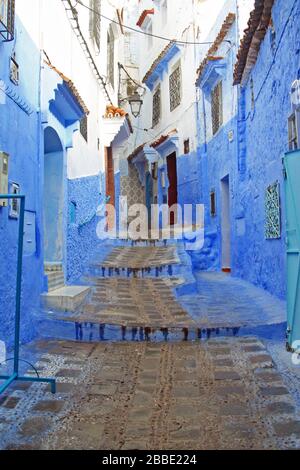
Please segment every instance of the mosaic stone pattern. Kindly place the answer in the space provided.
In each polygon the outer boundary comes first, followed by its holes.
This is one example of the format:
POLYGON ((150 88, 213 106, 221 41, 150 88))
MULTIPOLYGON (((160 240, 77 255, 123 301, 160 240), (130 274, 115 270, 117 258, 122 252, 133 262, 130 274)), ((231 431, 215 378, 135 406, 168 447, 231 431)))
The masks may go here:
POLYGON ((194 321, 176 300, 172 287, 167 282, 162 279, 128 279, 104 278, 96 280, 96 286, 90 302, 83 307, 82 311, 72 314, 68 314, 58 317, 62 320, 83 323, 118 325, 129 327, 170 328, 197 328, 194 321))
POLYGON ((7 392, 0 405, 0 447, 4 449, 81 449, 108 450, 159 449, 167 450, 238 449, 291 449, 300 447, 300 421, 294 402, 264 345, 254 337, 215 340, 204 343, 157 344, 153 343, 81 344, 64 341, 50 341, 33 344, 33 348, 40 351, 40 358, 36 366, 46 374, 56 376, 58 383, 58 395, 51 395, 47 386, 34 384, 18 384, 7 392))
POLYGON ((137 170, 133 164, 128 164, 128 176, 121 176, 121 196, 127 196, 128 207, 135 204, 145 204, 145 191, 140 182, 137 170))
POLYGON ((265 198, 266 225, 265 226, 265 238, 270 240, 273 239, 279 239, 281 236, 281 219, 280 196, 280 186, 278 182, 277 182, 267 188, 265 198))
POLYGON ((172 247, 119 247, 114 249, 108 257, 101 265, 103 267, 110 268, 125 268, 138 269, 165 266, 179 263, 180 261, 178 257, 176 247, 172 247))

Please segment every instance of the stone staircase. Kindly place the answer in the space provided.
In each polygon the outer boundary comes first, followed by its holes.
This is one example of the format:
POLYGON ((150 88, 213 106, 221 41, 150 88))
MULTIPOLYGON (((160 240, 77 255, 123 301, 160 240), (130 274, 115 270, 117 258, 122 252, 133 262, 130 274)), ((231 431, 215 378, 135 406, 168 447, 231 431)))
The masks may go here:
POLYGON ((64 280, 64 275, 62 267, 62 263, 45 263, 45 275, 47 278, 48 292, 51 292, 63 287, 64 287, 65 283, 64 280))
POLYGON ((41 301, 45 308, 49 308, 57 310, 72 311, 76 310, 79 306, 86 298, 90 292, 90 288, 87 286, 65 286, 64 274, 62 266, 62 263, 45 263, 45 275, 47 278, 47 293, 41 295, 41 301))

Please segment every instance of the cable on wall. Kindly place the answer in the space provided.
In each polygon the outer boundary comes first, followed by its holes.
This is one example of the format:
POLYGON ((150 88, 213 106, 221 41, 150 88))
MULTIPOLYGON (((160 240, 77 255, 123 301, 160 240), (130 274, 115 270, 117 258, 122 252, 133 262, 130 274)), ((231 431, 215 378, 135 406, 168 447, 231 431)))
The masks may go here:
MULTIPOLYGON (((173 38, 169 38, 162 36, 157 35, 150 33, 122 24, 123 28, 131 31, 145 36, 149 36, 155 38, 170 42, 176 42, 177 44, 186 45, 210 45, 214 43, 212 42, 200 42, 188 41, 178 40, 173 38)), ((114 23, 120 26, 119 22, 108 17, 98 12, 92 8, 84 4, 81 0, 77 0, 76 5, 78 4, 92 12, 96 15, 98 15, 112 23, 114 23)), ((231 40, 225 40, 222 42, 227 42, 231 44, 231 40)))
POLYGON ((62 0, 71 26, 74 32, 78 39, 83 50, 98 81, 102 87, 105 93, 108 102, 111 106, 113 104, 111 98, 107 89, 106 83, 103 77, 100 73, 87 43, 85 39, 81 30, 78 17, 78 13, 76 9, 72 4, 70 0, 62 0))

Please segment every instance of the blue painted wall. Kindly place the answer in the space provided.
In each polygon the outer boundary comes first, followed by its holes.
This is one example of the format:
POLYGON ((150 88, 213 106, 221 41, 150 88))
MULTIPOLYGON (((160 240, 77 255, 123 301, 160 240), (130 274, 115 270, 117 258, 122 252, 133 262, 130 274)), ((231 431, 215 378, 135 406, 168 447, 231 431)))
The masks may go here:
POLYGON ((289 92, 292 82, 299 76, 300 64, 300 4, 299 0, 276 0, 273 10, 273 18, 275 37, 269 30, 261 46, 258 59, 244 88, 232 87, 233 66, 235 53, 227 55, 227 72, 224 84, 227 90, 224 103, 225 107, 232 105, 235 112, 214 137, 205 138, 210 116, 204 108, 202 100, 199 101, 199 120, 198 124, 201 197, 206 206, 206 239, 204 249, 199 253, 192 254, 195 267, 202 269, 221 269, 221 204, 220 181, 228 173, 230 182, 232 273, 262 287, 281 298, 285 298, 286 290, 285 241, 285 217, 283 188, 282 157, 287 148, 288 136, 287 122, 291 109, 289 92), (280 240, 265 240, 265 192, 268 186, 277 181, 281 184, 282 219, 282 236, 280 240), (216 217, 210 217, 209 193, 213 188, 216 192, 217 212, 216 217), (230 143, 228 131, 234 131, 234 137, 230 143), (239 91, 238 102, 234 105, 235 95, 239 91))
MULTIPOLYGON (((7 152, 10 156, 9 163, 9 181, 20 184, 22 194, 26 195, 26 210, 33 212, 36 216, 36 226, 33 232, 36 240, 36 250, 33 254, 24 256, 22 308, 22 322, 21 335, 23 341, 29 340, 34 334, 34 324, 32 317, 39 304, 39 298, 43 280, 42 274, 43 270, 41 250, 41 207, 40 186, 41 150, 40 146, 41 138, 40 116, 37 111, 39 102, 39 85, 40 55, 20 22, 16 18, 16 40, 12 43, 0 43, 0 80, 4 81, 5 95, 5 104, 0 104, 0 150, 7 152), (20 67, 20 82, 18 86, 14 85, 9 79, 9 70, 10 56, 14 51, 16 55, 16 59, 20 67)), ((0 340, 4 340, 9 347, 13 341, 14 321, 17 244, 18 221, 9 218, 8 208, 0 208, 0 340)))
POLYGON ((245 171, 240 176, 238 188, 239 196, 238 200, 245 215, 246 233, 233 248, 235 262, 235 273, 240 276, 263 287, 272 293, 284 298, 286 293, 285 218, 285 204, 283 186, 282 157, 288 148, 288 118, 291 112, 290 95, 291 83, 299 76, 300 68, 300 2, 293 0, 278 0, 274 6, 272 15, 274 24, 275 36, 269 30, 262 45, 258 59, 245 89, 245 171), (282 236, 280 240, 265 240, 264 233, 264 193, 267 187, 276 181, 280 182, 281 189, 282 223, 282 236), (255 104, 252 106, 251 78, 252 78, 255 104))
POLYGON ((69 283, 76 282, 82 275, 93 254, 99 245, 96 231, 99 220, 96 214, 97 209, 100 204, 102 198, 100 185, 101 177, 97 176, 92 176, 73 180, 68 180, 68 201, 70 210, 72 204, 76 206, 76 210, 75 221, 69 211, 67 246, 67 279, 69 283))

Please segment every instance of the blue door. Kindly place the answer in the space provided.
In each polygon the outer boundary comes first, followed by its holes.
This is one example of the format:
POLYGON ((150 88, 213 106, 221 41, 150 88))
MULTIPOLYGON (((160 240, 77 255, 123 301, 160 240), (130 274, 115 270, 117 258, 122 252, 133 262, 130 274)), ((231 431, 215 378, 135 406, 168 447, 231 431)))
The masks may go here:
POLYGON ((284 163, 286 176, 285 182, 286 202, 287 236, 287 302, 288 344, 290 348, 294 349, 293 343, 300 340, 300 182, 300 149, 286 154, 284 159, 284 163))

